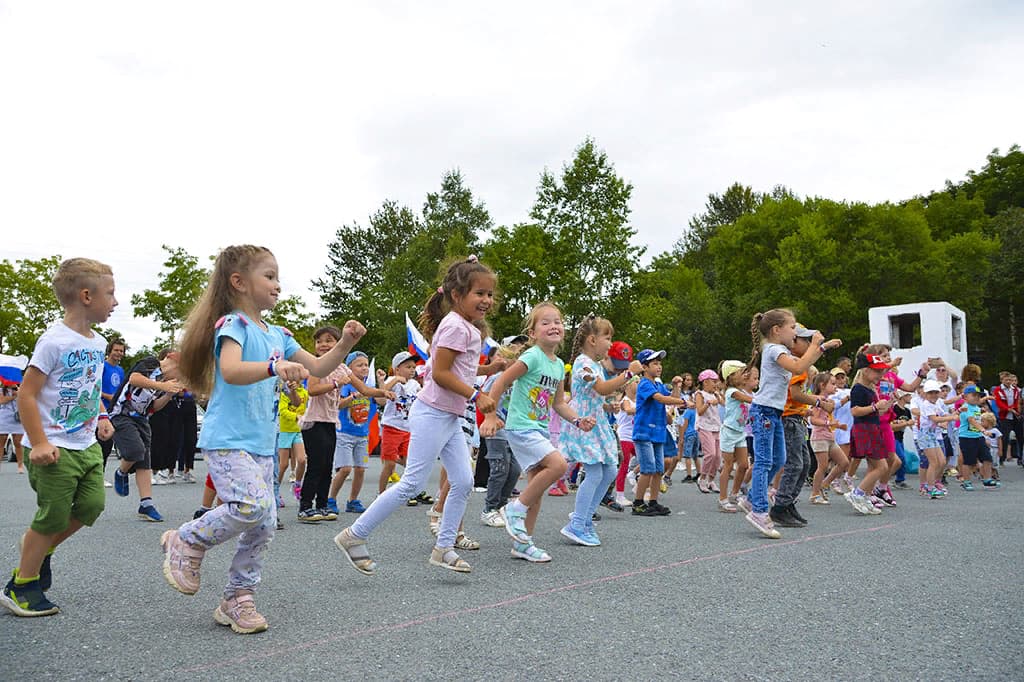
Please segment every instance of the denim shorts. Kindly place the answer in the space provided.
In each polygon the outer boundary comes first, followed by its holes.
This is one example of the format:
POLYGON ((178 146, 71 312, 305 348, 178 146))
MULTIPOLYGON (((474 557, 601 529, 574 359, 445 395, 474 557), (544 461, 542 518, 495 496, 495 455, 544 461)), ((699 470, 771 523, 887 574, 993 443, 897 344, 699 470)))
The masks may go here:
POLYGON ((664 444, 645 441, 634 440, 637 461, 639 466, 640 474, 645 474, 664 473, 664 444))
POLYGON ((527 471, 536 465, 549 454, 557 449, 552 443, 547 432, 540 430, 512 431, 505 428, 504 433, 509 446, 517 462, 523 471, 527 471))
POLYGON ((695 431, 694 432, 685 434, 684 438, 683 457, 690 459, 696 459, 700 457, 701 452, 698 438, 695 431))

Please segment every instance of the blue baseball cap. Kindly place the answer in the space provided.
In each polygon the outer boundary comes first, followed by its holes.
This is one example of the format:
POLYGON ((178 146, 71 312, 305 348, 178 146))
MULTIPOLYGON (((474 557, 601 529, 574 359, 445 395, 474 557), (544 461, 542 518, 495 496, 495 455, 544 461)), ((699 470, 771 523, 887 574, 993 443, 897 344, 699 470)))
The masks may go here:
POLYGON ((968 385, 963 389, 962 393, 965 395, 971 394, 980 393, 980 391, 976 385, 968 385))
POLYGON ((665 350, 659 350, 657 351, 649 349, 645 349, 637 354, 636 358, 641 364, 645 365, 654 360, 660 360, 665 358, 667 354, 665 350))
POLYGON ((356 359, 360 357, 368 358, 367 354, 361 351, 353 351, 346 357, 345 364, 349 365, 356 359))

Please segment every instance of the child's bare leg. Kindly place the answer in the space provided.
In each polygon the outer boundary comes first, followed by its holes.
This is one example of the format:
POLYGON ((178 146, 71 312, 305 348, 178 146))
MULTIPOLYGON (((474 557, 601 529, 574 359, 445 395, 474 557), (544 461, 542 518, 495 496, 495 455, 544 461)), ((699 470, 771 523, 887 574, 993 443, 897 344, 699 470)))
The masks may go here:
MULTIPOLYGON (((365 467, 357 466, 353 468, 352 477, 352 484, 350 490, 350 502, 358 499, 364 480, 366 468, 365 467)), ((336 495, 332 495, 332 497, 336 497, 336 495)))
POLYGON ((391 476, 395 469, 396 462, 392 460, 383 460, 381 473, 379 478, 378 493, 381 494, 386 490, 387 484, 391 476))
POLYGON ((352 467, 340 467, 335 473, 332 479, 330 487, 329 497, 333 499, 337 499, 338 495, 348 476, 352 469, 352 467))
POLYGON ((723 501, 728 499, 728 495, 729 479, 733 469, 735 457, 735 450, 732 452, 722 452, 723 461, 723 465, 721 470, 719 486, 720 490, 719 495, 719 500, 723 501))
POLYGON ((731 493, 734 498, 739 495, 742 486, 749 476, 749 459, 746 447, 736 447, 733 454, 736 465, 736 471, 733 480, 731 493))
MULTIPOLYGON (((815 451, 814 454, 817 464, 812 482, 812 496, 817 496, 822 494, 823 481, 825 480, 825 469, 828 463, 828 451, 815 451)), ((835 473, 828 474, 831 476, 835 473)))

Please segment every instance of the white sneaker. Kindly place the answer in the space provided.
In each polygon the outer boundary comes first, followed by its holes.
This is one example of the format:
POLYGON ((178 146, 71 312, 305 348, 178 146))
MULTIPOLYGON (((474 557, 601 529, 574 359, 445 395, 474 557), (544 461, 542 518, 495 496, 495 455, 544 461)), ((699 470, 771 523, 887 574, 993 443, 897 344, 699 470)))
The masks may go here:
POLYGON ((154 477, 153 481, 153 485, 166 485, 172 483, 174 479, 170 479, 166 472, 161 470, 154 477))
POLYGON ((627 500, 624 494, 616 494, 615 501, 617 503, 624 508, 630 506, 631 502, 627 500))
POLYGON ((490 527, 501 528, 505 526, 504 520, 502 518, 500 512, 496 510, 486 511, 481 513, 480 519, 482 524, 490 527))
POLYGON ((484 487, 479 487, 479 486, 473 488, 473 492, 476 493, 486 493, 488 488, 484 487))
POLYGON ((113 486, 113 484, 109 481, 105 479, 104 480, 104 488, 112 488, 113 486))

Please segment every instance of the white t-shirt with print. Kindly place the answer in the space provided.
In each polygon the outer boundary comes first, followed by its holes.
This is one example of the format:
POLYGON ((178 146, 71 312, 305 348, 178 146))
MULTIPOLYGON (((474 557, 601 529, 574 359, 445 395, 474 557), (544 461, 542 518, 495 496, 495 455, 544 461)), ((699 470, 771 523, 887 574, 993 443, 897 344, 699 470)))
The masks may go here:
POLYGON ((409 432, 408 420, 410 411, 421 385, 414 379, 409 379, 406 383, 396 382, 390 390, 395 393, 397 399, 387 401, 384 406, 381 418, 382 425, 409 432))
POLYGON ((70 450, 84 450, 96 442, 95 431, 101 409, 101 387, 106 341, 101 335, 94 333, 91 338, 84 337, 59 321, 39 338, 29 364, 47 376, 37 400, 44 433, 50 444, 70 450))

